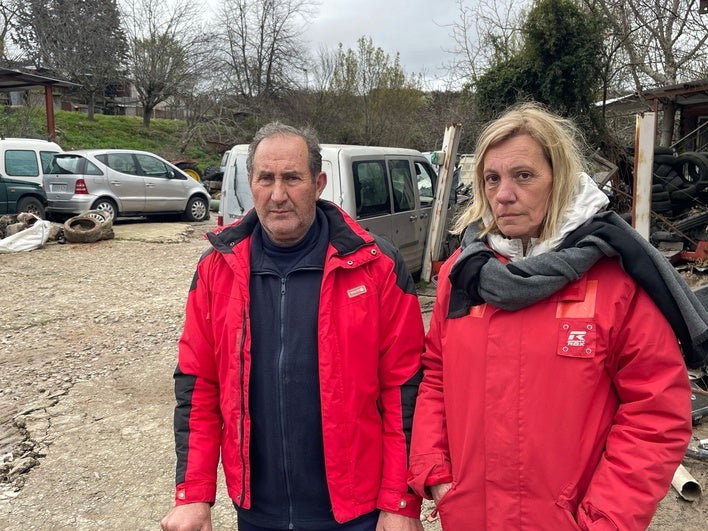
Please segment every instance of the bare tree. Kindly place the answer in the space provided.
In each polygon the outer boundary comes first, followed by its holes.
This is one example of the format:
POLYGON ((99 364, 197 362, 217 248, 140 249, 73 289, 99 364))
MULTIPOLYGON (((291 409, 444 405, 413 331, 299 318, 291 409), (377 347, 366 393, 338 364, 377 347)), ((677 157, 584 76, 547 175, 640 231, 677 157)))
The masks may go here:
POLYGON ((16 17, 19 10, 19 0, 0 0, 0 61, 8 62, 7 40, 10 32, 11 32, 15 17, 16 17))
POLYGON ((306 48, 302 37, 304 25, 318 3, 312 0, 225 0, 220 11, 220 20, 224 27, 222 36, 223 76, 230 84, 233 92, 247 99, 269 98, 297 86, 308 66, 306 48))
POLYGON ((129 45, 129 78, 136 90, 143 109, 143 124, 149 128, 152 113, 157 105, 170 99, 192 94, 202 80, 202 73, 207 70, 212 51, 209 47, 210 37, 201 27, 202 15, 200 5, 189 0, 177 0, 168 5, 161 0, 126 0, 124 18, 129 45))
MULTIPOLYGON (((705 76, 708 59, 708 17, 701 16, 698 7, 699 0, 635 0, 628 2, 621 0, 582 0, 586 5, 603 13, 610 25, 613 39, 622 46, 623 54, 625 79, 630 79, 636 91, 641 94, 647 87, 669 85, 705 76)), ((663 104, 664 117, 662 122, 661 145, 671 144, 676 108, 675 102, 668 101, 663 104)))
POLYGON ((26 0, 19 3, 13 38, 38 69, 46 69, 81 85, 80 91, 87 99, 89 120, 93 118, 96 97, 104 97, 106 86, 120 78, 125 54, 126 44, 120 21, 116 0, 26 0))
POLYGON ((524 3, 512 0, 483 0, 471 2, 464 0, 457 0, 458 19, 449 25, 451 36, 455 44, 453 49, 447 51, 453 56, 449 66, 449 78, 453 84, 464 84, 475 80, 491 65, 509 58, 519 50, 522 41, 520 31, 524 16, 524 3))

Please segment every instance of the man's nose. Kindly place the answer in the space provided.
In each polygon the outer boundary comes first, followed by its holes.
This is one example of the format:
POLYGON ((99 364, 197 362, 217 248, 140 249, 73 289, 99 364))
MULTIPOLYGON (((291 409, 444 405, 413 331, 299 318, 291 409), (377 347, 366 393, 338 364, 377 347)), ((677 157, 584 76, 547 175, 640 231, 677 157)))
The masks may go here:
POLYGON ((273 187, 271 191, 271 199, 275 202, 284 202, 287 198, 287 193, 285 184, 282 179, 276 179, 274 183, 273 187))

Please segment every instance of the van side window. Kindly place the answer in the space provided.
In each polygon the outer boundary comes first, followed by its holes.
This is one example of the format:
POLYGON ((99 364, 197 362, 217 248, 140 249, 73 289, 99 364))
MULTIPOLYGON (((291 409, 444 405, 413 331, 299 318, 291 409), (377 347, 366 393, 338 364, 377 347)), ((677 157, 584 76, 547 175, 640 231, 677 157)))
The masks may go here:
POLYGON ((434 187, 436 180, 436 175, 432 169, 432 168, 419 161, 415 161, 414 164, 416 173, 419 196, 421 207, 431 207, 434 200, 434 187))
POLYGON ((415 209, 415 197, 409 162, 406 160, 389 160, 389 169, 391 178, 393 195, 394 209, 395 212, 402 212, 415 209))
POLYGON ((39 168, 35 151, 31 150, 7 150, 5 153, 5 165, 6 173, 11 176, 35 177, 39 176, 39 168))
POLYGON ((365 218, 390 213, 390 200, 386 174, 386 169, 383 161, 364 161, 353 163, 353 172, 354 186, 356 198, 356 210, 358 218, 365 218))
POLYGON ((42 168, 43 173, 49 173, 49 169, 51 165, 54 155, 58 152, 46 151, 40 151, 40 157, 42 168))

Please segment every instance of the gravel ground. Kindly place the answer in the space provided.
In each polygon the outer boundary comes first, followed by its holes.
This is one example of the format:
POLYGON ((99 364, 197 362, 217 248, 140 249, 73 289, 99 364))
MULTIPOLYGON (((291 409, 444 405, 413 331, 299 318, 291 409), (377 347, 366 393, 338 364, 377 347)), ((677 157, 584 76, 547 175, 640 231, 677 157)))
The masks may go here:
MULTIPOLYGON (((172 378, 185 298, 196 262, 207 245, 200 235, 214 226, 215 220, 204 223, 117 223, 116 239, 90 244, 49 244, 46 248, 26 253, 0 254, 2 319, 0 323, 0 530, 158 530, 159 520, 172 505, 174 457, 171 427, 173 402, 172 378)), ((708 504, 704 498, 694 503, 683 502, 672 489, 661 505, 651 529, 704 530, 708 519, 708 504)), ((235 529, 235 516, 222 484, 214 515, 214 529, 235 529)), ((708 485, 708 463, 687 459, 684 463, 702 485, 708 485)), ((423 295, 421 301, 426 318, 431 307, 431 297, 423 295)), ((440 530, 438 521, 425 522, 426 531, 440 530)), ((706 426, 699 426, 698 436, 708 438, 706 426)))

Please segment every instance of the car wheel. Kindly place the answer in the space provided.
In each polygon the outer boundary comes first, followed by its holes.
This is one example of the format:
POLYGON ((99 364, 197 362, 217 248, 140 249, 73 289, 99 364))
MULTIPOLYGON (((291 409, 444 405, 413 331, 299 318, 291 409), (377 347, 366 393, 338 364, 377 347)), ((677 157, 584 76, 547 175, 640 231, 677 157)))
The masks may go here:
POLYGON ((185 212, 185 216, 188 221, 194 221, 199 222, 207 220, 209 216, 209 204, 206 199, 200 196, 194 196, 189 201, 185 212))
POLYGON ((44 207, 41 202, 37 198, 33 197, 22 197, 17 203, 17 213, 23 212, 27 212, 32 214, 36 216, 41 219, 45 219, 45 211, 44 207))
POLYGON ((91 209, 103 212, 110 215, 113 220, 118 216, 118 210, 116 205, 114 201, 106 198, 98 199, 93 205, 91 209))

